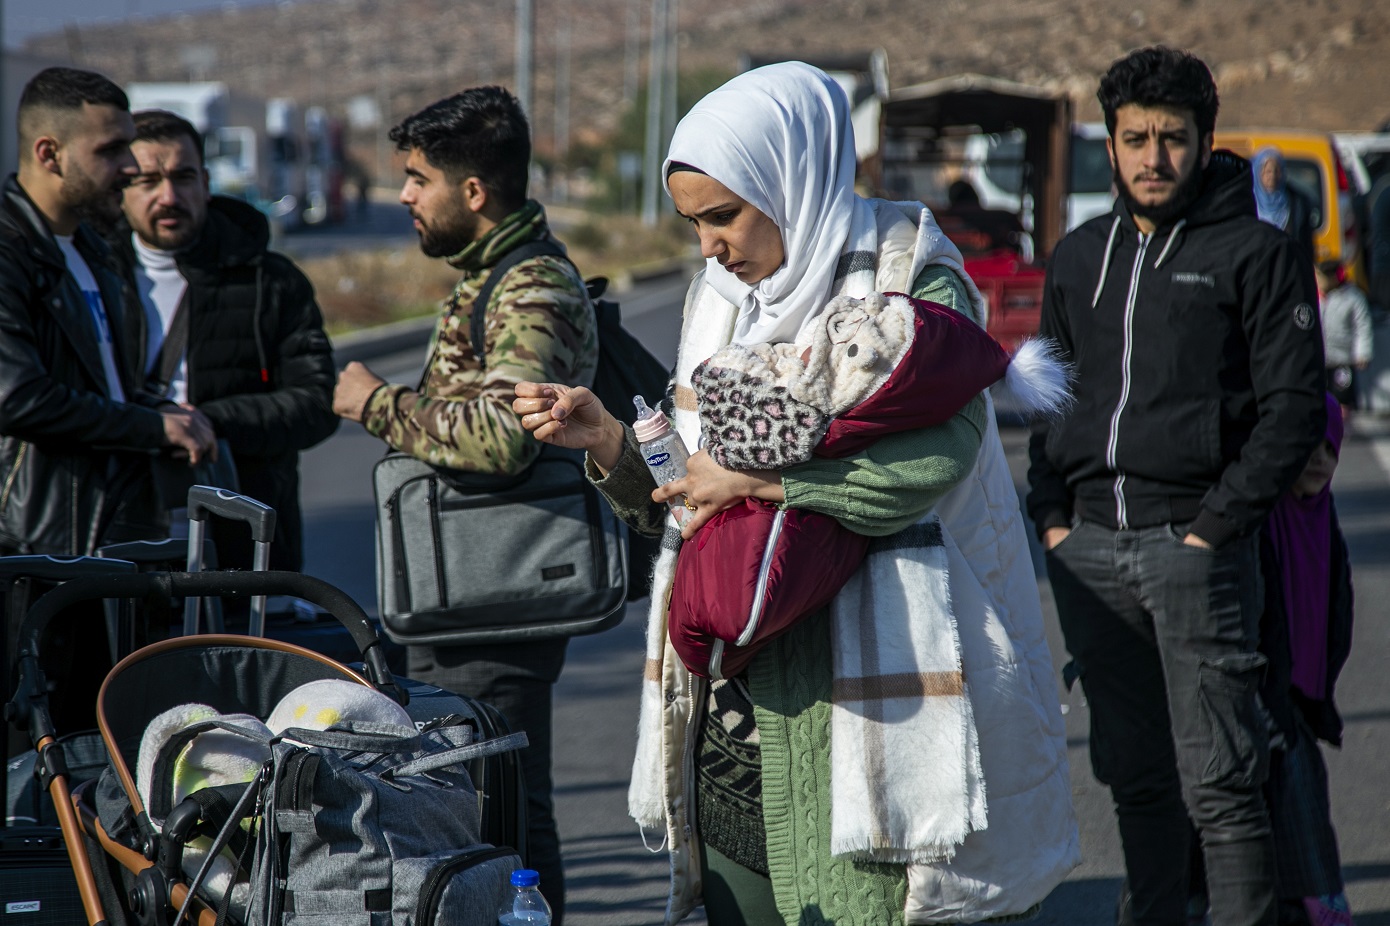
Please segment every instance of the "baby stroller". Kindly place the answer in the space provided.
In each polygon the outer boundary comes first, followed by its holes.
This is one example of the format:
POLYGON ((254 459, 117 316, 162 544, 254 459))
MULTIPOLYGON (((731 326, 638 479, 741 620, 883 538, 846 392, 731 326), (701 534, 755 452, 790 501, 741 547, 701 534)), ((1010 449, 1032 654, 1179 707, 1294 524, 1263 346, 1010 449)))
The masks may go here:
MULTIPOLYGON (((75 578, 40 598, 25 617, 19 633, 17 687, 5 716, 27 732, 40 756, 44 784, 53 799, 88 923, 133 924, 287 922, 296 911, 284 901, 285 864, 308 866, 309 856, 294 832, 278 830, 280 813, 257 816, 266 795, 284 794, 282 754, 307 752, 303 744, 278 743, 258 790, 242 784, 204 788, 154 817, 142 798, 135 773, 147 723, 172 708, 195 701, 222 713, 268 717, 282 698, 309 682, 332 680, 375 689, 404 706, 417 727, 454 751, 455 762, 425 768, 426 782, 411 779, 417 801, 426 801, 429 782, 445 782, 457 791, 477 789, 476 815, 460 831, 479 834, 469 847, 455 846, 427 865, 389 862, 403 892, 433 896, 435 909, 477 908, 480 922, 495 922, 497 888, 525 856, 502 846, 524 835, 524 797, 513 751, 525 738, 507 735, 504 721, 487 706, 427 685, 392 677, 370 621, 351 597, 323 581, 295 573, 267 572, 152 573, 75 578), (125 658, 108 674, 98 696, 97 719, 111 764, 104 776, 70 793, 47 704, 48 683, 40 666, 40 642, 47 624, 76 602, 113 598, 137 601, 289 595, 317 605, 348 628, 362 662, 350 667, 293 644, 247 636, 205 634, 177 637, 146 646, 125 658), (279 834, 281 889, 278 899, 239 920, 229 889, 220 897, 197 893, 197 877, 184 866, 185 845, 193 839, 248 831, 241 844, 260 847, 268 830, 279 834), (238 826, 244 816, 254 819, 249 827, 238 826)), ((329 746, 367 746, 300 764, 296 788, 307 798, 306 811, 320 809, 314 782, 328 779, 320 767, 344 774, 373 766, 360 755, 374 748, 383 757, 394 748, 383 737, 329 731, 329 746)), ((399 915, 378 892, 367 890, 368 912, 391 912, 389 919, 372 916, 371 922, 405 921, 445 922, 414 910, 399 915)), ((376 805, 383 818, 389 817, 391 793, 376 805)), ((379 848, 395 853, 400 847, 383 834, 379 848)), ((341 855, 339 844, 324 851, 341 855)))

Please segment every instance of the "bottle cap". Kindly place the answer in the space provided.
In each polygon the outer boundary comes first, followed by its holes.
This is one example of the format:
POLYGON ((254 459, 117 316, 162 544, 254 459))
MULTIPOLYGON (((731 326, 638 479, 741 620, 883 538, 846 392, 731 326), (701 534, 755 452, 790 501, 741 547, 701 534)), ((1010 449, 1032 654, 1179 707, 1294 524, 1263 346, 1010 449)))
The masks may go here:
POLYGON ((660 438, 670 430, 669 423, 665 416, 647 406, 642 396, 633 397, 633 402, 638 414, 633 426, 635 435, 640 443, 660 438))
POLYGON ((512 872, 510 879, 512 885, 519 887, 534 887, 539 885, 539 875, 537 871, 528 869, 519 869, 512 872))

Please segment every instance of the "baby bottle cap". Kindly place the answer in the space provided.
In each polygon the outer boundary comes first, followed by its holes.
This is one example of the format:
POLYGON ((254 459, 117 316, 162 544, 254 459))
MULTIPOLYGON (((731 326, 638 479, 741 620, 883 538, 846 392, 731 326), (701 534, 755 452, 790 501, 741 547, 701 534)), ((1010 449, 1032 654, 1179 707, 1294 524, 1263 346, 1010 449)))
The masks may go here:
POLYGON ((664 415, 660 414, 647 406, 642 396, 638 395, 633 398, 633 402, 638 414, 637 418, 633 425, 635 434, 640 443, 659 438, 669 431, 669 425, 664 415))

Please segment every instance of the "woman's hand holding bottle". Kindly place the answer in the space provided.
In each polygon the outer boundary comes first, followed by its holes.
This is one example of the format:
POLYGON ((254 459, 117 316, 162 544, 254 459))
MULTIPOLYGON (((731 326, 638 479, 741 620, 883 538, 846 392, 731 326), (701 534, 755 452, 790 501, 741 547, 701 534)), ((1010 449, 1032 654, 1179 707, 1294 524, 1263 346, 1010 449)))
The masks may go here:
POLYGON ((777 504, 785 500, 780 473, 774 470, 730 470, 722 468, 703 449, 692 454, 686 462, 687 476, 657 487, 652 496, 654 501, 665 503, 683 498, 693 507, 689 515, 680 522, 683 539, 688 539, 715 515, 751 497, 777 504))
POLYGON ((540 440, 561 447, 586 451, 597 466, 606 473, 617 464, 623 450, 624 434, 622 423, 607 411, 600 400, 588 388, 549 383, 520 382, 515 388, 514 410, 520 417, 522 426, 540 440))

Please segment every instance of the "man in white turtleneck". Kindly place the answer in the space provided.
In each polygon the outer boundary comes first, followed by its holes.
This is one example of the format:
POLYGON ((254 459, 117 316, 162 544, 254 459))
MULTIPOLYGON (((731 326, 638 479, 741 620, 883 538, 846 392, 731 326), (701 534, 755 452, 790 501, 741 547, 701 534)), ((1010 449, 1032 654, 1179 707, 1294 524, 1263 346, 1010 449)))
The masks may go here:
MULTIPOLYGON (((334 376, 331 350, 310 283, 288 258, 270 250, 267 218, 244 201, 211 195, 198 132, 190 123, 173 113, 151 110, 134 114, 135 137, 130 146, 139 170, 124 192, 122 207, 130 232, 113 242, 126 261, 143 310, 128 321, 123 343, 152 391, 205 414, 231 453, 240 491, 274 507, 278 511, 276 540, 271 551, 271 568, 298 570, 302 561, 301 523, 298 494, 298 453, 326 438, 338 426, 331 405, 334 376)), ((249 566, 249 543, 214 525, 221 566, 249 566)))
MULTIPOLYGON (((179 269, 175 253, 178 247, 164 249, 146 244, 137 231, 131 236, 136 258, 135 276, 141 303, 146 313, 146 374, 157 374, 155 367, 161 360, 161 353, 166 337, 187 288, 187 281, 179 269)), ((187 370, 186 351, 182 351, 166 387, 165 394, 176 402, 187 402, 187 370)), ((193 234, 199 229, 206 210, 206 199, 196 200, 199 213, 186 219, 182 216, 168 216, 171 226, 189 225, 193 234)), ((181 185, 176 179, 167 184, 158 184, 162 191, 178 191, 181 185)), ((202 182, 194 181, 206 191, 206 176, 199 167, 202 182)), ((155 193, 155 197, 162 198, 162 193, 155 193)))

